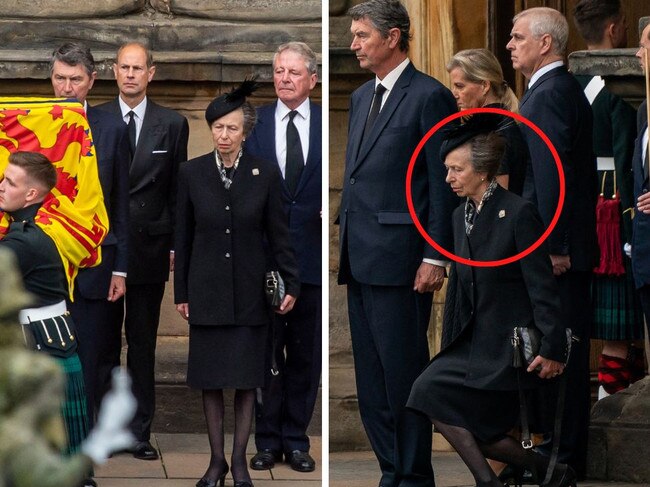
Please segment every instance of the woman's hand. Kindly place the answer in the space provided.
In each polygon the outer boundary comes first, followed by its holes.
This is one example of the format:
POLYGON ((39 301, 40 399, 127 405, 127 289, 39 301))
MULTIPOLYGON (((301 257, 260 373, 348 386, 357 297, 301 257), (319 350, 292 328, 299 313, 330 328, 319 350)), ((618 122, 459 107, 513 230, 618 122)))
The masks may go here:
POLYGON ((538 372, 538 376, 543 379, 550 379, 555 377, 563 373, 565 367, 563 363, 548 359, 545 358, 540 355, 538 355, 531 363, 527 368, 527 372, 533 372, 539 366, 541 366, 541 370, 538 372))
POLYGON ((275 309, 275 312, 279 314, 283 315, 287 313, 292 310, 296 300, 296 298, 288 294, 284 296, 284 298, 282 303, 281 303, 280 307, 275 309))
POLYGON ((176 309, 179 313, 183 319, 188 320, 189 316, 189 304, 187 303, 180 303, 176 305, 176 309))

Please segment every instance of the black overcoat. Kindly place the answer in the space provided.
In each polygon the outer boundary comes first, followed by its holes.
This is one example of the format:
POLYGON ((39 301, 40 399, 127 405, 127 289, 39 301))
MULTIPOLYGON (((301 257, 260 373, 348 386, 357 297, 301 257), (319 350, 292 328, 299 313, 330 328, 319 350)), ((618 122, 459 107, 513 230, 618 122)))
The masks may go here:
POLYGON ((264 285, 266 271, 264 241, 266 235, 289 295, 297 296, 299 292, 299 281, 296 261, 289 238, 288 221, 281 199, 281 175, 277 166, 270 162, 244 153, 234 174, 232 186, 227 191, 220 178, 214 155, 212 152, 181 164, 179 172, 175 242, 175 261, 174 286, 176 303, 189 303, 189 322, 193 325, 259 325, 268 323, 269 315, 265 300, 264 285))

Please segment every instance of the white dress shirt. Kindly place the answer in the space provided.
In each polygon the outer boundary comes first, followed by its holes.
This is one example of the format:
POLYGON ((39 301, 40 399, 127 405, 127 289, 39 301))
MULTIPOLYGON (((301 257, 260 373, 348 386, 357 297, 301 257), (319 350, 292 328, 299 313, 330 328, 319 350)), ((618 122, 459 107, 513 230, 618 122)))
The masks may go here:
POLYGON ((564 65, 564 62, 560 60, 561 61, 556 61, 544 66, 539 69, 532 75, 528 84, 528 88, 531 88, 539 78, 551 70, 564 65))
MULTIPOLYGON (((283 177, 285 177, 287 147, 286 140, 286 135, 289 118, 289 114, 292 110, 285 105, 282 101, 278 99, 276 104, 275 117, 275 134, 276 156, 283 177)), ((303 160, 306 165, 309 148, 310 107, 309 97, 301 105, 296 108, 298 114, 294 117, 293 122, 296 127, 300 138, 303 155, 303 160)))
POLYGON ((136 129, 136 146, 141 131, 146 110, 147 102, 147 97, 145 96, 143 100, 135 107, 131 108, 118 96, 119 104, 123 119, 127 125, 129 122, 129 112, 132 111, 134 112, 134 117, 136 129))

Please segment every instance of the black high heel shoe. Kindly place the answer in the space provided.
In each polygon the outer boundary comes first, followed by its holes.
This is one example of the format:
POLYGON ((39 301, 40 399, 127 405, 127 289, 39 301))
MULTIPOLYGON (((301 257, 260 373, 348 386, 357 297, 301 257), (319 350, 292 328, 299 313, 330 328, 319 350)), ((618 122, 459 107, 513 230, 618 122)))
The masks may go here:
POLYGON ((226 475, 229 471, 229 465, 225 462, 221 465, 223 466, 222 471, 219 477, 215 480, 206 479, 205 477, 200 479, 196 484, 196 487, 216 487, 218 483, 222 487, 225 485, 225 479, 226 475))
POLYGON ((251 481, 234 481, 234 487, 254 487, 251 481))
POLYGON ((557 464, 550 481, 543 487, 577 487, 577 476, 574 470, 569 465, 563 464, 557 464))
POLYGON ((501 472, 498 476, 499 481, 503 483, 504 486, 509 487, 523 487, 523 470, 517 467, 508 464, 501 472))

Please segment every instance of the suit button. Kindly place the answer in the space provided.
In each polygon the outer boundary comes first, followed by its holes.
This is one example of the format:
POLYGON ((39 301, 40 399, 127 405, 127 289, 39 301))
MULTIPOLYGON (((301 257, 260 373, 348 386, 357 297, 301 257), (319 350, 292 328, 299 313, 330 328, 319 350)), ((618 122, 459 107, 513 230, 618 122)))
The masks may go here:
POLYGON ((139 232, 137 233, 142 233, 143 231, 143 227, 138 227, 137 231, 139 232))
POLYGON ((350 178, 350 184, 353 184, 351 185, 355 184, 356 181, 354 177, 350 178))
POLYGON ((230 258, 230 253, 226 253, 225 256, 226 258, 230 258))
POLYGON ((140 205, 140 207, 145 207, 146 205, 146 203, 145 202, 141 202, 140 205))
POLYGON ((226 211, 229 211, 230 210, 230 206, 228 205, 226 205, 225 208, 226 211))
POLYGON ((292 201, 292 205, 295 205, 296 203, 296 201, 292 201))
POLYGON ((156 178, 154 176, 151 180, 151 182, 155 182, 154 183, 156 182, 156 178))
POLYGON ((225 231, 226 234, 230 234, 231 232, 229 228, 228 227, 225 231))

